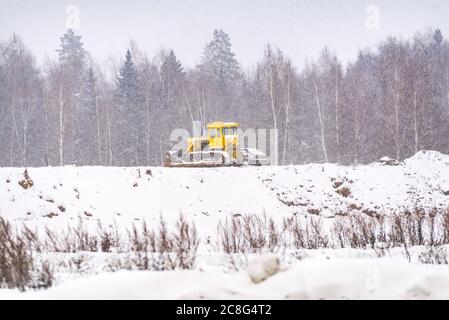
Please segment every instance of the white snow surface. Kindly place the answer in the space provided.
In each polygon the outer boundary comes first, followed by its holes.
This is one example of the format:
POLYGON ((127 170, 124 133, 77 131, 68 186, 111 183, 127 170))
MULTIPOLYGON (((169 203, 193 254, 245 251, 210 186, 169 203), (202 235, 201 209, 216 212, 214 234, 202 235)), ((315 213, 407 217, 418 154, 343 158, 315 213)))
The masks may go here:
POLYGON ((383 166, 378 163, 355 166, 344 166, 333 164, 313 164, 290 166, 203 168, 122 167, 78 167, 74 166, 35 168, 28 168, 28 172, 35 185, 26 190, 18 184, 23 178, 24 168, 0 168, 0 215, 14 221, 50 226, 59 226, 77 222, 79 215, 88 224, 96 225, 97 221, 129 226, 131 222, 144 219, 150 222, 158 219, 161 214, 168 219, 176 219, 181 212, 190 220, 195 222, 201 234, 214 233, 213 226, 227 215, 252 213, 280 217, 298 213, 305 214, 316 209, 323 217, 332 217, 336 212, 348 210, 348 207, 385 213, 416 205, 448 207, 449 203, 449 156, 433 151, 422 151, 397 166, 383 166), (350 194, 345 196, 339 191, 345 187, 350 194))
MULTIPOLYGON (((115 223, 128 229, 133 222, 145 221, 157 223, 161 214, 170 222, 177 219, 180 213, 195 223, 203 246, 205 238, 215 237, 218 222, 228 216, 239 214, 265 214, 275 219, 296 214, 318 214, 330 221, 338 211, 355 210, 361 212, 367 210, 386 214, 418 205, 430 207, 449 207, 449 155, 431 151, 422 151, 396 166, 386 166, 379 163, 354 166, 345 166, 333 164, 312 164, 292 166, 282 166, 206 168, 118 167, 62 167, 26 168, 34 186, 24 189, 19 183, 24 177, 24 168, 0 168, 0 216, 19 225, 23 223, 30 227, 48 227, 56 230, 78 223, 78 217, 82 218, 86 226, 96 228, 98 221, 105 225, 115 223)), ((373 258, 373 253, 358 250, 334 249, 307 251, 306 259, 283 266, 272 254, 249 258, 246 272, 223 273, 222 259, 216 258, 214 252, 202 247, 198 267, 192 271, 144 272, 124 271, 79 277, 43 291, 22 293, 12 290, 0 290, 0 299, 20 298, 33 299, 184 299, 188 298, 235 299, 413 299, 449 299, 449 270, 446 266, 411 264, 393 252, 390 258, 373 258)), ((102 253, 92 253, 101 258, 102 253)))
POLYGON ((8 291, 0 292, 0 299, 167 299, 449 299, 449 269, 445 266, 418 265, 392 258, 373 259, 361 258, 346 259, 305 259, 288 268, 278 272, 259 283, 254 283, 246 273, 214 274, 200 271, 138 272, 122 271, 114 273, 105 273, 64 283, 44 291, 21 293, 8 291))

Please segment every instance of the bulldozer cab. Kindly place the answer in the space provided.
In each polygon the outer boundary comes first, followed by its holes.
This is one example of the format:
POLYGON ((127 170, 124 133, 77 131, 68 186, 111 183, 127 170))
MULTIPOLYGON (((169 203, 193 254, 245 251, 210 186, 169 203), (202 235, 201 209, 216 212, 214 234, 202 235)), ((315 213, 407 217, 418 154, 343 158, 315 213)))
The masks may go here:
POLYGON ((222 132, 221 128, 211 127, 212 128, 208 128, 209 148, 214 149, 222 149, 222 132))
POLYGON ((237 158, 238 142, 237 131, 238 123, 232 122, 214 122, 207 125, 208 133, 209 144, 209 148, 215 150, 223 150, 228 152, 233 159, 237 158))

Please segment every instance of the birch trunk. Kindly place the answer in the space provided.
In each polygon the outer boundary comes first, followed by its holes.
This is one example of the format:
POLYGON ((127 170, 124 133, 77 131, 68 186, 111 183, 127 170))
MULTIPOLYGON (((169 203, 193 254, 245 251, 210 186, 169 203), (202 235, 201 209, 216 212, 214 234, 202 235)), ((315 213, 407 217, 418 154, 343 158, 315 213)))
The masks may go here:
POLYGON ((318 93, 318 88, 315 80, 314 82, 315 96, 316 103, 319 119, 321 136, 321 140, 322 148, 324 156, 325 162, 328 162, 328 157, 325 142, 325 130, 323 121, 322 116, 321 106, 318 93))
POLYGON ((286 72, 287 76, 286 82, 283 78, 284 95, 285 107, 285 121, 284 136, 283 147, 282 164, 285 164, 285 160, 287 148, 288 136, 289 113, 290 105, 291 80, 291 78, 290 69, 286 72))
POLYGON ((60 163, 59 161, 60 166, 62 166, 64 162, 64 155, 63 151, 64 141, 64 112, 63 93, 62 86, 60 83, 59 90, 59 153, 60 163))
POLYGON ((415 155, 419 150, 419 137, 418 118, 417 99, 417 91, 416 86, 413 91, 413 113, 414 133, 414 147, 415 155))
POLYGON ((277 129, 277 119, 275 107, 274 88, 274 83, 273 74, 272 70, 269 70, 269 79, 270 97, 271 107, 272 111, 273 121, 273 127, 276 131, 277 129))
POLYGON ((146 142, 146 165, 149 166, 150 164, 150 133, 150 106, 148 90, 145 90, 146 113, 146 128, 145 133, 146 139, 145 144, 146 142))
POLYGON ((338 79, 338 67, 336 63, 335 68, 335 117, 336 133, 337 159, 337 163, 340 163, 340 137, 339 108, 339 100, 338 79))
POLYGON ((98 100, 97 87, 95 82, 94 84, 95 104, 96 113, 96 117, 97 141, 97 158, 98 164, 102 165, 101 164, 102 162, 101 151, 102 147, 101 143, 100 130, 100 120, 99 107, 98 100))
POLYGON ((358 164, 359 162, 359 142, 360 144, 359 137, 359 130, 360 132, 359 123, 359 107, 358 94, 358 90, 356 99, 354 117, 354 143, 355 147, 354 154, 354 164, 358 164))
POLYGON ((111 112, 109 107, 108 110, 106 114, 107 130, 108 151, 108 156, 109 160, 108 161, 108 165, 112 166, 113 164, 113 154, 112 150, 111 131, 111 112))

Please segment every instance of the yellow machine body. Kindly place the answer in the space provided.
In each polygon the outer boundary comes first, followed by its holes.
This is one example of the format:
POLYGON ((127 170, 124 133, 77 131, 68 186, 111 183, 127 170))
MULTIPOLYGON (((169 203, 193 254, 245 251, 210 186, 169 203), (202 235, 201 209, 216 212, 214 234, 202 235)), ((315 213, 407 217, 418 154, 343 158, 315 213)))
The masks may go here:
POLYGON ((207 125, 207 136, 194 137, 187 139, 187 153, 209 150, 214 151, 226 151, 233 161, 239 157, 238 149, 239 151, 239 144, 237 132, 238 123, 234 122, 214 122, 207 125))

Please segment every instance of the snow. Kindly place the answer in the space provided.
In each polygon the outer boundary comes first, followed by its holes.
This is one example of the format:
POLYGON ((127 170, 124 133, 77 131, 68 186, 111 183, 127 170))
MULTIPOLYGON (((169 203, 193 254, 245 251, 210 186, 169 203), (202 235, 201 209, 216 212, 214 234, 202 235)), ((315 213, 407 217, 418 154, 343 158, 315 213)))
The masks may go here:
POLYGON ((397 166, 382 166, 377 163, 355 166, 344 166, 333 164, 311 164, 296 166, 224 168, 99 167, 82 167, 68 166, 62 167, 28 168, 28 172, 35 185, 25 190, 18 183, 23 177, 24 168, 0 168, 0 215, 15 221, 33 224, 59 227, 71 223, 76 223, 79 215, 88 224, 96 225, 98 220, 105 224, 116 222, 120 225, 127 225, 138 220, 156 221, 162 213, 166 219, 176 219, 181 212, 190 220, 194 220, 199 230, 214 234, 210 226, 227 215, 253 213, 280 217, 298 213, 306 214, 314 210, 324 217, 333 217, 336 212, 356 209, 360 211, 369 210, 387 214, 419 203, 424 206, 449 206, 449 196, 444 194, 449 184, 449 156, 436 152, 421 152, 397 166), (350 194, 344 196, 344 187, 350 194))
POLYGON ((249 276, 254 283, 259 283, 263 281, 275 273, 279 272, 280 266, 280 262, 278 258, 272 253, 264 253, 264 254, 252 256, 249 258, 247 272, 249 276))
MULTIPOLYGON (((0 216, 14 223, 43 231, 45 226, 55 230, 78 224, 79 216, 87 227, 96 229, 99 221, 105 226, 115 223, 119 228, 128 228, 132 223, 144 220, 155 226, 162 214, 168 222, 176 220, 180 213, 195 224, 201 239, 196 269, 188 271, 156 272, 138 272, 124 271, 105 273, 103 267, 111 255, 107 253, 84 253, 88 264, 98 275, 58 277, 57 286, 45 291, 21 293, 14 290, 0 290, 0 299, 19 298, 68 299, 77 297, 99 299, 143 298, 148 299, 183 298, 268 298, 273 299, 292 298, 319 299, 324 298, 379 299, 400 298, 449 298, 449 268, 418 264, 417 257, 425 248, 410 248, 412 263, 406 261, 402 248, 391 248, 385 258, 377 258, 374 251, 358 249, 330 249, 304 250, 292 261, 285 261, 268 252, 260 256, 249 256, 246 272, 224 273, 234 269, 225 266, 224 256, 211 245, 206 245, 206 238, 214 245, 219 220, 238 214, 268 215, 276 220, 293 214, 308 215, 319 215, 329 222, 339 211, 374 212, 388 214, 416 205, 449 208, 449 156, 434 151, 422 151, 396 166, 384 166, 378 163, 354 166, 343 166, 335 164, 310 164, 297 166, 222 168, 101 167, 62 167, 26 168, 34 184, 25 190, 19 183, 24 177, 25 168, 0 168, 0 216)), ((47 253, 46 256, 58 262, 72 258, 71 254, 47 253)), ((238 266, 246 265, 244 256, 238 266)))
POLYGON ((259 283, 253 283, 245 272, 225 274, 216 274, 198 271, 138 272, 121 271, 114 273, 107 273, 68 282, 44 291, 21 293, 16 292, 0 293, 0 298, 9 299, 19 298, 28 299, 449 299, 449 269, 445 266, 427 266, 408 263, 403 260, 388 258, 379 259, 355 258, 349 259, 306 259, 298 262, 289 268, 276 273, 259 283))

